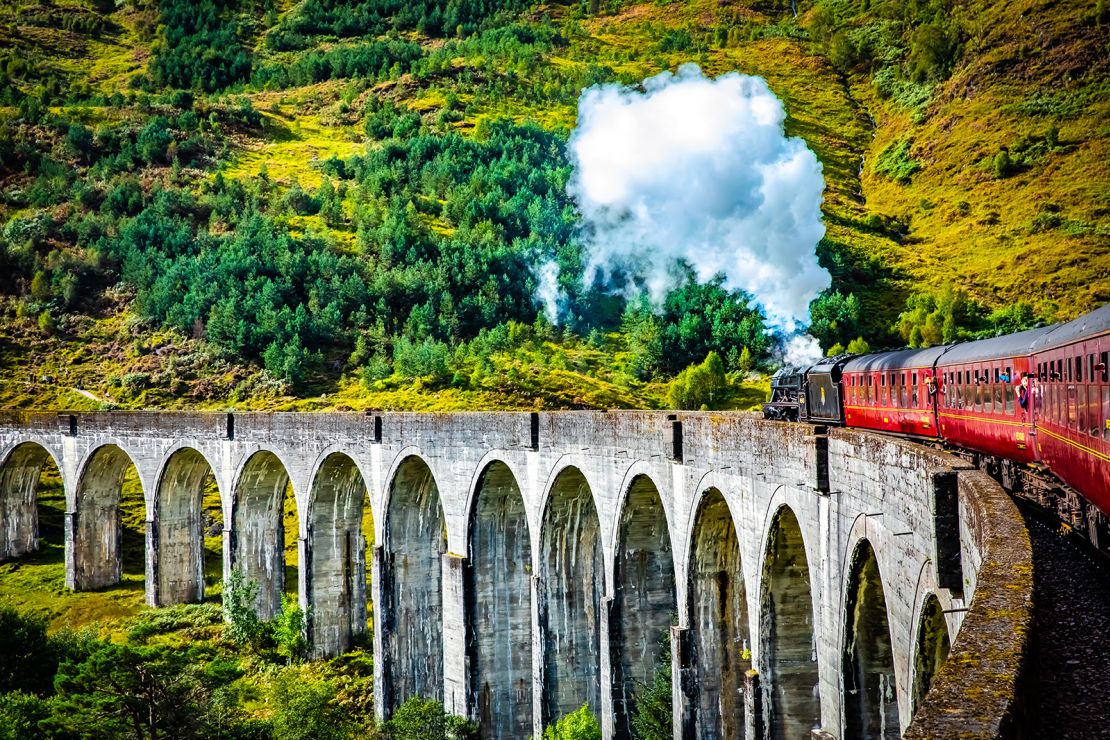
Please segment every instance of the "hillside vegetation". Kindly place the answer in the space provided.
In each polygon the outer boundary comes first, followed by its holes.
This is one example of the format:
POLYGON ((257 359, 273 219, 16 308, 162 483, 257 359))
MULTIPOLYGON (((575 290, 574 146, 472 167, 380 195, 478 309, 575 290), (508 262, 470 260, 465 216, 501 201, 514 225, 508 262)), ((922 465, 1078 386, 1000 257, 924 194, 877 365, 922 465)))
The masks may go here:
POLYGON ((525 0, 458 0, 450 3, 341 0, 159 0, 17 0, 0 11, 0 405, 65 407, 412 408, 751 407, 763 394, 757 375, 775 364, 782 343, 749 295, 686 278, 659 307, 624 298, 602 283, 583 285, 578 213, 565 188, 571 173, 565 147, 582 89, 600 83, 634 84, 690 61, 712 76, 735 70, 764 77, 787 107, 787 134, 803 137, 824 167, 826 237, 816 249, 834 284, 812 307, 812 331, 826 350, 933 343, 1073 317, 1110 299, 1110 13, 1104 3, 962 0, 854 0, 530 3, 525 0), (554 259, 568 300, 559 326, 551 326, 536 303, 536 267, 554 259))

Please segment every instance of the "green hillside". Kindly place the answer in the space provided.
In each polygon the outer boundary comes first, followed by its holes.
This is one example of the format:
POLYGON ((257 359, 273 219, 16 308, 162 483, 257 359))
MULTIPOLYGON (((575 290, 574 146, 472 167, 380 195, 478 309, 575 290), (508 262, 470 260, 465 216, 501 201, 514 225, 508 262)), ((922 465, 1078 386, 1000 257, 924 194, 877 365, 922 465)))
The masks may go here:
POLYGON ((824 166, 826 235, 817 252, 834 286, 813 308, 813 330, 825 349, 861 337, 873 347, 939 341, 1066 319, 1110 300, 1110 16, 1105 3, 857 0, 530 3, 525 0, 367 1, 16 0, 0 10, 0 406, 276 408, 599 408, 683 404, 748 407, 761 399, 761 382, 745 380, 774 365, 777 341, 749 296, 714 285, 682 284, 655 308, 581 282, 582 252, 565 148, 582 89, 605 81, 631 84, 691 61, 713 76, 734 70, 764 77, 788 110, 787 134, 803 137, 824 166), (535 302, 535 267, 556 260, 569 301, 559 327, 548 324, 535 302), (727 378, 713 376, 701 393, 677 392, 670 378, 716 351, 727 378))

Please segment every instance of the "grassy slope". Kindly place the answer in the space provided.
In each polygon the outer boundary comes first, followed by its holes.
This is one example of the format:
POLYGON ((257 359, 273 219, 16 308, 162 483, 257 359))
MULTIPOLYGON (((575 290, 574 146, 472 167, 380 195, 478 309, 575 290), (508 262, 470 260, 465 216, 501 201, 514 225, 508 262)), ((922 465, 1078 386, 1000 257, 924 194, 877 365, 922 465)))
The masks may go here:
MULTIPOLYGON (((958 13, 972 33, 953 77, 938 87, 923 116, 880 98, 864 71, 845 78, 824 58, 820 45, 804 39, 740 34, 723 47, 712 44, 702 51, 662 52, 657 41, 672 28, 698 31, 723 25, 759 29, 783 19, 763 14, 766 3, 695 2, 630 5, 616 15, 572 21, 570 7, 554 3, 540 9, 571 33, 543 62, 560 68, 598 63, 641 78, 692 60, 714 74, 735 70, 764 76, 788 106, 788 133, 804 137, 825 165, 827 234, 857 267, 877 260, 888 279, 862 296, 866 313, 881 323, 895 316, 909 290, 956 282, 991 308, 1017 299, 1035 303, 1046 317, 1066 318, 1110 299, 1110 173, 1105 166, 1110 148, 1110 101, 1105 78, 1107 29, 1084 21, 1082 4, 1024 0, 1016 5, 969 1, 958 13), (1031 167, 1006 179, 995 179, 990 164, 1001 147, 1011 147, 1022 137, 1042 137, 1051 125, 1059 128, 1059 146, 1038 156, 1031 167), (912 140, 912 155, 923 168, 904 185, 875 173, 872 164, 884 146, 903 139, 912 140), (1085 102, 1067 115, 1034 115, 1020 105, 1046 93, 1062 104, 1085 102), (900 238, 861 225, 872 213, 909 223, 909 235, 900 238)), ((197 343, 131 322, 126 297, 104 301, 56 338, 45 338, 31 320, 17 318, 15 304, 7 306, 0 336, 0 405, 93 408, 99 404, 69 390, 79 382, 100 397, 123 406, 319 409, 349 406, 417 409, 663 406, 665 387, 630 383, 621 366, 619 337, 599 352, 582 342, 559 343, 494 359, 496 372, 460 387, 426 389, 420 383, 389 381, 367 388, 351 378, 322 377, 302 400, 233 360, 212 357, 197 343), (30 386, 31 374, 69 378, 57 387, 30 386), (151 387, 120 385, 120 378, 147 372, 151 387)), ((378 93, 434 116, 453 83, 444 77, 422 87, 407 78, 368 90, 357 81, 335 81, 289 90, 250 93, 265 118, 262 138, 238 138, 224 171, 225 177, 251 177, 263 170, 282 186, 295 180, 310 190, 323 178, 315 161, 361 152, 359 100, 378 93)), ((116 11, 108 31, 96 38, 47 29, 21 6, 0 9, 0 35, 30 60, 67 73, 72 82, 110 93, 146 64, 151 12, 116 11)), ((574 106, 462 100, 474 104, 458 127, 466 130, 485 117, 510 116, 568 129, 574 123, 574 106)), ((293 226, 328 232, 340 248, 354 238, 349 231, 330 229, 314 216, 293 226)), ((455 66, 503 66, 498 59, 459 59, 455 66)), ((85 4, 60 0, 43 4, 56 14, 85 4)), ((757 396, 755 385, 736 402, 744 406, 757 396)), ((90 108, 84 114, 90 121, 107 112, 90 108)), ((265 57, 259 38, 251 44, 265 57)))

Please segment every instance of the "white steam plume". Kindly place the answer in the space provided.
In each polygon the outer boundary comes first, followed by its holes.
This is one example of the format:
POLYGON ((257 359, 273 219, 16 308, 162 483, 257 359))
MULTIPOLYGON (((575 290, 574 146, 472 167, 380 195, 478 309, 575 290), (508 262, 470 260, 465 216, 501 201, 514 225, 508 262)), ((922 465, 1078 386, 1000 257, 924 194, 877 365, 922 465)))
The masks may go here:
POLYGON ((784 355, 783 360, 785 365, 798 367, 811 365, 820 360, 823 356, 818 340, 808 335, 795 335, 786 342, 784 349, 784 355))
POLYGON ((785 137, 783 105, 761 78, 731 73, 709 80, 695 64, 685 64, 674 74, 666 73, 644 80, 643 91, 612 84, 592 87, 583 92, 579 102, 578 125, 567 146, 575 169, 567 190, 578 204, 587 225, 586 281, 622 268, 640 276, 657 303, 674 284, 676 262, 686 260, 702 282, 722 272, 728 288, 744 289, 763 305, 771 324, 792 332, 808 321, 808 303, 830 284, 830 275, 817 264, 813 248, 825 233, 820 210, 824 185, 821 164, 801 139, 785 137))
POLYGON ((561 288, 558 284, 559 266, 553 261, 548 261, 539 267, 536 274, 538 281, 535 296, 536 300, 542 307, 545 315, 549 322, 555 326, 558 322, 560 304, 564 302, 565 296, 561 288))

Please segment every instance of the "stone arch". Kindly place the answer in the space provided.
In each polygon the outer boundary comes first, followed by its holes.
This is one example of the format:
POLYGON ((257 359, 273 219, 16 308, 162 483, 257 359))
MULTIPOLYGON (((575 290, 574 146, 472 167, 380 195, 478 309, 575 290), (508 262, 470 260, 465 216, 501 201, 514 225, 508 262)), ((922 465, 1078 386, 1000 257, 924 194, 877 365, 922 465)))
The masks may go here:
POLYGON ((517 479, 506 463, 495 459, 483 468, 476 484, 469 516, 468 566, 466 572, 467 624, 470 679, 468 704, 475 709, 482 738, 515 738, 528 736, 533 729, 531 587, 532 565, 531 541, 526 508, 517 479))
POLYGON ((660 660, 671 661, 670 652, 663 647, 669 644, 669 630, 677 609, 673 555, 666 513, 657 487, 648 475, 640 474, 634 477, 627 489, 619 519, 614 568, 614 598, 610 632, 613 674, 613 689, 616 738, 631 738, 631 718, 639 686, 650 683, 660 660))
POLYGON ((314 654, 319 656, 339 654, 349 649, 353 642, 367 634, 367 540, 363 521, 370 510, 368 488, 360 469, 351 457, 341 452, 332 452, 323 459, 312 479, 306 518, 307 547, 304 594, 308 612, 308 631, 314 654))
POLYGON ((206 484, 214 478, 213 467, 202 453, 190 447, 180 447, 172 452, 164 461, 156 482, 154 504, 153 603, 157 606, 203 601, 205 592, 204 571, 204 542, 205 530, 203 497, 206 484))
POLYGON ((397 466, 389 486, 384 539, 384 565, 382 569, 383 631, 383 694, 387 715, 413 695, 443 702, 443 656, 442 558, 446 550, 446 525, 437 484, 427 463, 419 456, 409 455, 397 466))
POLYGON ((75 496, 75 507, 67 527, 67 540, 72 536, 72 547, 68 548, 67 585, 74 590, 80 591, 105 587, 119 583, 123 575, 124 532, 121 508, 125 479, 136 468, 129 454, 116 444, 106 444, 92 450, 86 457, 78 472, 75 496))
POLYGON ((915 651, 913 706, 914 713, 924 699, 936 674, 947 659, 950 648, 950 636, 941 603, 935 594, 929 593, 926 597, 922 606, 915 651))
POLYGON ((554 479, 547 495, 541 530, 541 587, 540 602, 543 666, 542 719, 547 725, 586 703, 597 716, 601 714, 601 636, 604 587, 604 561, 600 522, 590 486, 582 472, 577 467, 569 466, 562 469, 554 479))
POLYGON ((288 469, 274 452, 259 449, 242 464, 234 486, 232 500, 232 511, 230 571, 239 570, 246 580, 258 585, 256 606, 260 618, 268 619, 279 613, 286 584, 286 525, 284 515, 286 498, 291 487, 288 469))
POLYGON ((866 538, 857 543, 851 561, 846 589, 845 631, 842 672, 844 684, 845 735, 856 738, 896 738, 900 736, 900 724, 893 650, 883 582, 874 549, 866 538))
POLYGON ((745 720, 744 693, 746 672, 752 668, 746 593, 738 534, 728 503, 719 489, 711 488, 703 493, 697 506, 690 537, 690 555, 688 559, 688 618, 697 688, 694 696, 687 697, 692 701, 694 734, 699 740, 716 740, 743 736, 745 720))
POLYGON ((25 441, 10 449, 0 463, 0 561, 18 557, 37 550, 39 546, 39 521, 37 499, 40 478, 44 470, 50 467, 54 471, 60 471, 56 458, 47 447, 36 441, 25 441))
POLYGON ((768 737, 778 740, 809 736, 812 730, 820 727, 821 717, 815 624, 809 563, 803 534, 796 516, 789 506, 782 506, 775 514, 767 536, 761 588, 761 680, 766 697, 764 707, 768 737))

